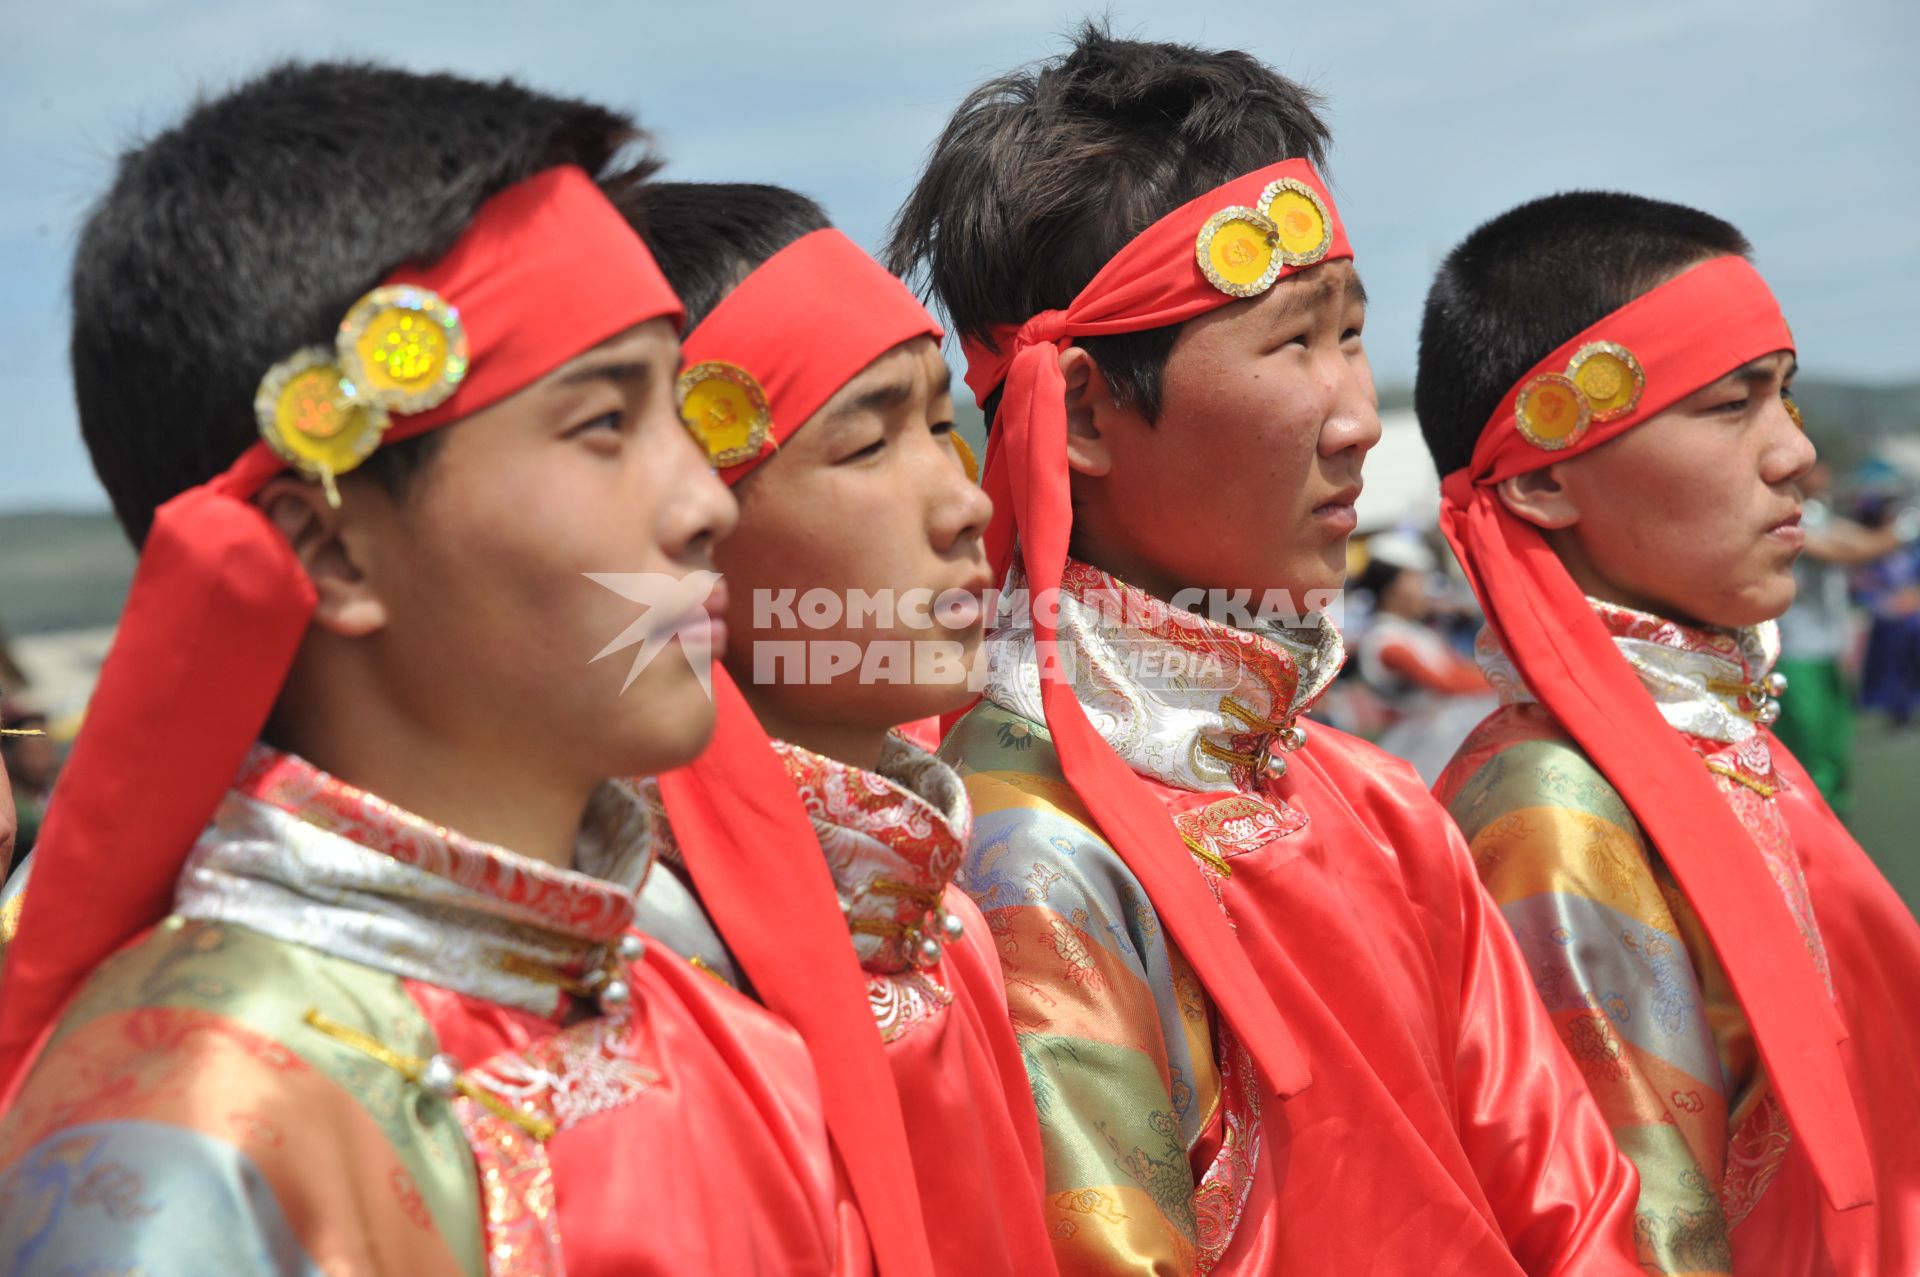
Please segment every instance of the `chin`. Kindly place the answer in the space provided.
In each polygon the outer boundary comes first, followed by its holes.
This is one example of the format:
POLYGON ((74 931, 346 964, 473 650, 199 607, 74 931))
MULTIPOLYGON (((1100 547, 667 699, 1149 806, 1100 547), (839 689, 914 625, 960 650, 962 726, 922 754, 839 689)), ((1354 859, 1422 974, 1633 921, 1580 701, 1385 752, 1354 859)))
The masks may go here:
POLYGON ((628 739, 630 761, 620 774, 648 774, 683 766, 693 761, 705 748, 713 735, 715 720, 714 703, 689 672, 668 687, 650 688, 644 676, 626 693, 633 703, 622 708, 633 730, 628 739))

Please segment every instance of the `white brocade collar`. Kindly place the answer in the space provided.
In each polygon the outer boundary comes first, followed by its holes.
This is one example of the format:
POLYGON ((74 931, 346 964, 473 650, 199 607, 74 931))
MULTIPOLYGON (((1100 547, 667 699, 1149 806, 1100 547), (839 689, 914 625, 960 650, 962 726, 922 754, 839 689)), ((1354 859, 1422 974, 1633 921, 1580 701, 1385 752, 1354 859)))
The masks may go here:
POLYGON ((961 863, 971 828, 971 813, 963 782, 950 766, 906 740, 889 735, 876 770, 868 772, 778 739, 772 743, 804 807, 827 860, 863 968, 869 972, 897 973, 938 963, 950 924, 940 904, 961 863))
MULTIPOLYGON (((1306 736, 1294 721, 1324 693, 1346 658, 1341 637, 1332 621, 1316 614, 1298 629, 1257 623, 1251 629, 1227 625, 1169 605, 1085 563, 1069 559, 1063 575, 1058 626, 1062 667, 1095 729, 1134 771, 1177 788, 1200 792, 1250 790, 1261 777, 1285 773, 1284 753, 1300 747, 1306 736)), ((1027 614, 1004 618, 989 637, 985 697, 991 703, 1035 722, 1045 722, 1033 629, 1027 614)), ((1006 588, 1012 596, 1026 588, 1024 573, 1016 566, 1006 588)))
POLYGON ((650 853, 645 807, 619 786, 602 785, 589 808, 576 854, 582 872, 558 868, 437 826, 315 768, 297 757, 256 746, 187 861, 176 889, 175 913, 187 918, 229 923, 407 978, 546 1015, 560 1013, 570 993, 591 994, 611 969, 634 914, 635 890, 647 871, 650 853))
MULTIPOLYGON (((1737 629, 1694 627, 1589 597, 1588 602, 1668 723, 1689 736, 1724 744, 1743 744, 1756 736, 1758 724, 1770 724, 1778 715, 1778 700, 1786 681, 1772 671, 1781 653, 1778 626, 1772 621, 1737 629)), ((1476 639, 1476 658, 1504 705, 1535 700, 1490 625, 1476 639)))

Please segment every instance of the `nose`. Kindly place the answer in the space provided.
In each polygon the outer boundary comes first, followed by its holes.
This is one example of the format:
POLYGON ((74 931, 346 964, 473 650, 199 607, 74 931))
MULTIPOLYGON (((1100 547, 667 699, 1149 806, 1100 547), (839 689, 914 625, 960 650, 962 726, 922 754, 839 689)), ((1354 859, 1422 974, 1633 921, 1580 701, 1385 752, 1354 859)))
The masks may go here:
POLYGON ((1381 441, 1382 427, 1377 405, 1377 396, 1368 360, 1363 352, 1351 355, 1341 351, 1336 367, 1331 370, 1325 389, 1331 410, 1320 433, 1320 452, 1331 458, 1350 449, 1361 458, 1381 441))
POLYGON ((935 487, 929 527, 930 541, 937 552, 945 553, 971 540, 977 542, 982 538, 993 514, 993 503, 982 488, 968 479, 957 456, 944 439, 935 438, 940 454, 933 467, 935 487))
POLYGON ((663 550, 676 561, 705 560, 714 545, 732 532, 738 521, 739 508, 731 489, 717 476, 704 449, 688 432, 678 431, 681 446, 674 448, 673 461, 659 490, 668 504, 662 513, 661 536, 663 550))
POLYGON ((1804 478, 1818 460, 1817 447, 1782 400, 1772 411, 1773 415, 1769 424, 1768 449, 1763 459, 1763 479, 1772 486, 1797 481, 1804 478))

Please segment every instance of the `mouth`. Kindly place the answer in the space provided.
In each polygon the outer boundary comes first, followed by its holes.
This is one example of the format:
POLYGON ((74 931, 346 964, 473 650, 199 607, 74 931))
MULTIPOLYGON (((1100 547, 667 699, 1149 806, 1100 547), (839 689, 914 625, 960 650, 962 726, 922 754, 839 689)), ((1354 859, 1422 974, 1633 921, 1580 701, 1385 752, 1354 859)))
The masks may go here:
POLYGON ((723 658, 726 650, 728 635, 727 618, 729 603, 729 595, 724 580, 716 581, 701 607, 707 619, 706 632, 710 659, 717 661, 723 658))
POLYGON ((994 584, 991 574, 983 571, 972 576, 966 583, 939 592, 932 610, 933 619, 943 628, 951 630, 967 630, 981 624, 985 618, 985 597, 994 584))
POLYGON ((1806 538, 1805 530, 1802 526, 1802 512, 1797 507, 1790 515, 1777 521, 1768 528, 1765 535, 1770 539, 1797 550, 1804 547, 1806 538))
POLYGON ((1334 533, 1351 533, 1357 526, 1357 502, 1363 489, 1363 484, 1355 483, 1340 490, 1327 500, 1314 507, 1311 512, 1312 519, 1334 533))

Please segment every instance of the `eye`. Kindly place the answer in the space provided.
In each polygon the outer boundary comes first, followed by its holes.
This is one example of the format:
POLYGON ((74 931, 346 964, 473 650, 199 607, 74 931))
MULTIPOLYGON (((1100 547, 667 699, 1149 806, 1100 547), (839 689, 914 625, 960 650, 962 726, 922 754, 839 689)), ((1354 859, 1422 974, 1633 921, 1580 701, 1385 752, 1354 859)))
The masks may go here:
POLYGON ((954 422, 949 421, 933 423, 930 427, 931 432, 936 436, 944 436, 952 432, 955 428, 954 422))
POLYGON ((1750 402, 1748 397, 1743 396, 1737 399, 1727 401, 1713 405, 1708 411, 1715 414, 1726 415, 1737 415, 1746 410, 1750 402))
POLYGON ((1342 342, 1361 340, 1362 334, 1362 328, 1359 326, 1353 326, 1344 330, 1341 336, 1342 342))
POLYGON ((887 442, 884 435, 865 446, 843 456, 838 464, 844 464, 869 459, 878 455, 884 448, 887 442))
POLYGON ((621 424, 621 415, 617 412, 608 412, 573 427, 567 431, 565 437, 572 438, 608 431, 619 431, 621 424))

